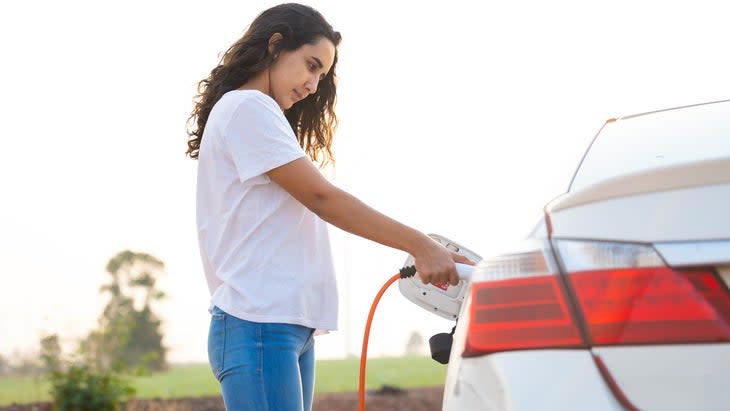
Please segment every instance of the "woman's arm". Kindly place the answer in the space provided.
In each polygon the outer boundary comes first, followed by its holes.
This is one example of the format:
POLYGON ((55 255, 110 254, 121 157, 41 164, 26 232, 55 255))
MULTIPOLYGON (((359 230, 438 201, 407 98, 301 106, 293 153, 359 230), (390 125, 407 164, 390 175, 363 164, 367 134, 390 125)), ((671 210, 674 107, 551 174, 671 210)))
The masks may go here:
POLYGON ((398 222, 376 211, 348 193, 331 184, 308 159, 304 157, 269 171, 268 176, 314 213, 324 220, 348 232, 409 253, 414 256, 416 268, 424 283, 449 283, 453 285, 458 284, 458 276, 453 262, 473 263, 465 257, 449 251, 421 232, 398 222))

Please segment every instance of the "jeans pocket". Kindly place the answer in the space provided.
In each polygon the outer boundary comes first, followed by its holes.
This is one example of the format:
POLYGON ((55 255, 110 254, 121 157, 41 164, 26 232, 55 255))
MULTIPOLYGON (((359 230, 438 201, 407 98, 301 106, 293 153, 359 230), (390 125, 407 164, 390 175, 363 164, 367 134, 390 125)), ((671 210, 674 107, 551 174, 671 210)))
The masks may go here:
POLYGON ((208 357, 211 369, 216 378, 220 380, 220 375, 223 369, 224 363, 225 342, 226 332, 226 321, 225 314, 216 307, 212 312, 208 338, 208 357))

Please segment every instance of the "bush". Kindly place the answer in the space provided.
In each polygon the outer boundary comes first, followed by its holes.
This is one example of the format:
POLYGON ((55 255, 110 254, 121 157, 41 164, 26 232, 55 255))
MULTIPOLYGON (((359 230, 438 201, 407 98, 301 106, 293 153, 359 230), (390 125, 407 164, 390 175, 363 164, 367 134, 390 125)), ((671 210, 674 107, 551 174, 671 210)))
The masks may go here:
POLYGON ((85 365, 71 365, 66 371, 56 370, 50 373, 51 395, 53 399, 54 409, 58 411, 117 411, 129 396, 134 395, 135 390, 129 383, 111 372, 105 371, 95 372, 85 365))

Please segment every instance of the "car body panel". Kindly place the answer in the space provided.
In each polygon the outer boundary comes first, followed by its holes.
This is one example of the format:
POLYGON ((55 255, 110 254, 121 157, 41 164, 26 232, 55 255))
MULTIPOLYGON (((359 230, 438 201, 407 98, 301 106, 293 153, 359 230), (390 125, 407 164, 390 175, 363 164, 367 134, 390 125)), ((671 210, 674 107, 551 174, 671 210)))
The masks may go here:
POLYGON ((552 238, 583 239, 649 243, 679 241, 727 240, 730 235, 730 183, 720 185, 704 186, 620 197, 552 211, 552 203, 548 209, 552 225, 552 238))
POLYGON ((673 190, 684 188, 722 184, 730 184, 730 156, 723 158, 672 165, 614 177, 609 180, 604 180, 570 193, 551 205, 550 210, 554 212, 584 204, 634 195, 673 190))
POLYGON ((624 117, 617 120, 607 122, 591 144, 575 174, 568 191, 577 192, 601 182, 605 182, 628 175, 638 175, 655 170, 669 169, 697 163, 713 162, 713 160, 730 158, 730 101, 723 101, 624 117))
POLYGON ((622 391, 638 409, 647 410, 683 411, 688 410, 726 410, 730 408, 730 373, 730 344, 715 344, 631 346, 621 347, 597 347, 592 350, 600 356, 612 376, 622 391))
POLYGON ((449 366, 449 377, 445 385, 444 410, 490 410, 528 411, 571 410, 612 411, 624 410, 616 400, 597 369, 589 350, 535 350, 527 351, 504 352, 475 358, 460 358, 449 366))
POLYGON ((723 101, 629 116, 607 122, 596 137, 587 151, 571 182, 569 192, 553 201, 545 208, 551 219, 554 238, 573 238, 635 242, 685 241, 730 239, 730 120, 730 101, 723 101))

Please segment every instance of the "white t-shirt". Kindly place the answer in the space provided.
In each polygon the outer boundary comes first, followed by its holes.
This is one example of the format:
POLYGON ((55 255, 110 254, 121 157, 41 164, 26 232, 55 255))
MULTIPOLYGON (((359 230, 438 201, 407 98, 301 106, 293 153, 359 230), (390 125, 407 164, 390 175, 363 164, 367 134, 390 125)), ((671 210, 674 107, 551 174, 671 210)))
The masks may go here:
POLYGON ((288 122, 276 102, 264 93, 254 90, 235 90, 225 94, 214 106, 207 121, 199 151, 197 187, 197 223, 200 251, 212 303, 229 314, 248 321, 298 324, 323 331, 337 329, 337 289, 326 223, 264 174, 270 170, 305 156, 288 122))

